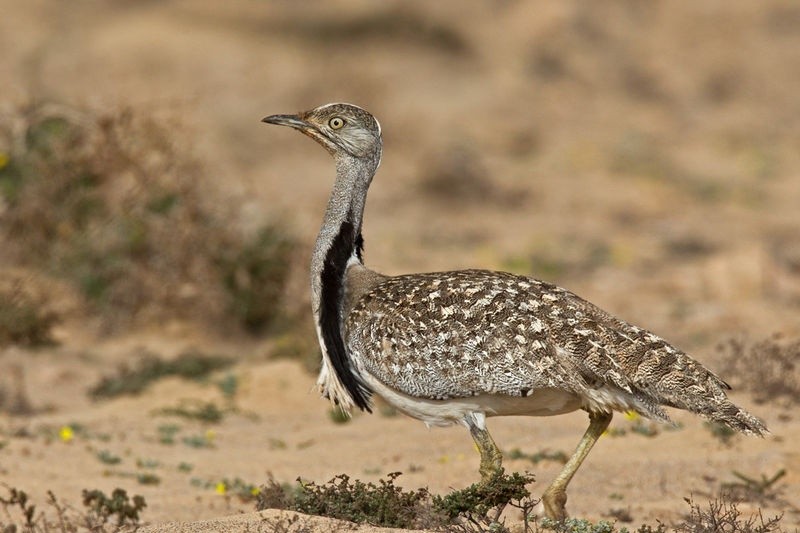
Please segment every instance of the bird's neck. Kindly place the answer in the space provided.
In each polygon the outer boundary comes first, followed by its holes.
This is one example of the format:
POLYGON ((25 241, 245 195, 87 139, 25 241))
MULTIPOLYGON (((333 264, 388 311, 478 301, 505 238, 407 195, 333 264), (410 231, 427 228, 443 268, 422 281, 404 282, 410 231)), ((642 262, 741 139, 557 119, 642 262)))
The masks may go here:
POLYGON ((345 273, 350 262, 361 262, 361 228, 366 197, 368 188, 379 161, 339 156, 337 160, 337 177, 326 211, 324 221, 316 242, 311 265, 312 305, 323 357, 323 364, 318 382, 323 394, 346 410, 354 406, 369 410, 371 390, 365 385, 352 361, 345 345, 343 327, 343 302, 345 295, 345 273))
POLYGON ((315 316, 319 314, 320 303, 322 299, 322 278, 325 270, 335 269, 339 274, 337 281, 343 284, 343 277, 348 261, 355 260, 360 262, 362 244, 361 231, 367 191, 377 165, 368 160, 341 157, 336 160, 337 177, 325 213, 324 219, 314 247, 311 266, 312 303, 315 316))

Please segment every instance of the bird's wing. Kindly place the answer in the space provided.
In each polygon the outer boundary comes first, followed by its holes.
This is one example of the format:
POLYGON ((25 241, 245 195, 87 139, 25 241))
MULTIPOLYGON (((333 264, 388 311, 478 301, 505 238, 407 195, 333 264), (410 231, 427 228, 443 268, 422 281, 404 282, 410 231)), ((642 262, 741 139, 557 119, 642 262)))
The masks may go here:
POLYGON ((348 349, 367 371, 389 386, 412 396, 433 399, 446 399, 486 393, 524 396, 534 388, 553 387, 583 396, 586 390, 611 385, 630 394, 648 406, 648 414, 657 418, 667 418, 658 403, 686 408, 686 397, 707 395, 707 388, 720 389, 727 386, 704 367, 656 335, 617 319, 567 290, 533 279, 504 273, 474 270, 392 277, 378 285, 360 299, 346 318, 345 329, 348 349))
POLYGON ((569 320, 560 304, 566 291, 540 281, 503 273, 474 270, 392 277, 376 286, 356 303, 345 321, 346 343, 353 357, 385 384, 407 394, 432 399, 446 399, 488 393, 524 396, 533 388, 551 387, 576 392, 597 378, 588 366, 579 364, 561 353, 572 339, 558 334, 569 320))

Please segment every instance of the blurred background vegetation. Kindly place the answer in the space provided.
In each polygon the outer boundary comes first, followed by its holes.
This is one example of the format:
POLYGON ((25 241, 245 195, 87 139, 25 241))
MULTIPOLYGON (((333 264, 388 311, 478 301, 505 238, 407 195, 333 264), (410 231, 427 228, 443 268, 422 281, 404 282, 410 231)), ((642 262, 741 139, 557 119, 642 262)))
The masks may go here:
POLYGON ((800 134, 800 19, 800 7, 786 1, 703 3, 463 1, 458 6, 420 1, 303 3, 238 0, 222 4, 210 1, 118 2, 7 4, 0 34, 0 343, 53 343, 82 328, 101 335, 178 323, 193 324, 208 335, 270 337, 286 355, 314 352, 307 297, 306 264, 333 174, 327 154, 288 132, 266 129, 258 120, 266 114, 299 110, 336 100, 355 102, 376 114, 384 125, 386 155, 368 205, 365 232, 368 264, 387 273, 470 267, 502 268, 559 283, 690 348, 708 348, 730 333, 797 333, 796 313, 800 304, 800 134))

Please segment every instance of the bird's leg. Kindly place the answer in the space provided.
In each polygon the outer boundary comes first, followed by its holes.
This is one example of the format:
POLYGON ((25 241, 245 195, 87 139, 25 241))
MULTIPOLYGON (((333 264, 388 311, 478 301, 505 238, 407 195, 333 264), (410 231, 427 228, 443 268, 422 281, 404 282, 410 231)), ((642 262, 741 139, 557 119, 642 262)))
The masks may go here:
POLYGON ((481 473, 482 482, 486 482, 503 472, 502 465, 502 454, 485 427, 480 427, 476 424, 471 422, 468 425, 472 437, 477 447, 481 457, 479 472, 481 473))
POLYGON ((607 428, 612 418, 612 413, 589 413, 590 424, 579 443, 575 451, 558 475, 542 495, 542 501, 546 516, 551 519, 561 521, 567 517, 565 506, 567 499, 566 490, 567 486, 595 443, 607 428))

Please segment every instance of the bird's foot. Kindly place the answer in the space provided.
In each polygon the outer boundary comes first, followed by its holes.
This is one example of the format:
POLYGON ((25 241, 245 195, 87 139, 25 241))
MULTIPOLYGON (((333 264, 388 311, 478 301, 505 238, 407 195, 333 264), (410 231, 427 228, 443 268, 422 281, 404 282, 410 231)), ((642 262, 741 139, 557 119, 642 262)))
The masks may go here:
POLYGON ((552 486, 544 492, 541 499, 545 516, 552 520, 560 522, 565 520, 568 516, 565 508, 567 500, 566 492, 562 489, 552 489, 552 486))

